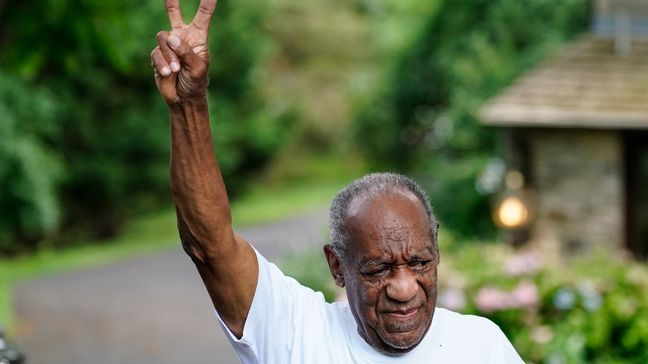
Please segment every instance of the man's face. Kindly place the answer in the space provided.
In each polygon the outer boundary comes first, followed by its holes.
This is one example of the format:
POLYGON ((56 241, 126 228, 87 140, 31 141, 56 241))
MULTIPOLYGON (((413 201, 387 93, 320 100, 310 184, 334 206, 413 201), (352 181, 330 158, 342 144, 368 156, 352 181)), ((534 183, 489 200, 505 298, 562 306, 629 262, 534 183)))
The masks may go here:
POLYGON ((398 354, 410 351, 421 341, 431 324, 437 297, 437 266, 439 261, 438 250, 432 240, 430 223, 423 205, 411 192, 396 191, 370 199, 360 198, 352 202, 348 212, 348 227, 351 234, 352 242, 347 251, 347 259, 342 264, 343 277, 350 306, 358 326, 358 332, 367 342, 379 351, 390 354, 398 354))

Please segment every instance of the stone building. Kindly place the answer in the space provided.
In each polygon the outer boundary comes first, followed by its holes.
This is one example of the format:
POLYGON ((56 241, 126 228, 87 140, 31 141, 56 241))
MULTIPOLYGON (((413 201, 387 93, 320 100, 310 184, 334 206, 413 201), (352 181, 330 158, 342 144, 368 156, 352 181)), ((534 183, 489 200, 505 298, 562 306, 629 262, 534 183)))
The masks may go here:
POLYGON ((595 246, 627 248, 639 257, 648 257, 648 1, 602 0, 593 3, 592 31, 564 47, 558 54, 524 75, 484 106, 481 112, 482 124, 504 128, 508 143, 508 168, 522 172, 525 178, 525 188, 534 192, 534 219, 529 228, 529 239, 536 243, 557 246, 564 252, 591 250, 595 246))

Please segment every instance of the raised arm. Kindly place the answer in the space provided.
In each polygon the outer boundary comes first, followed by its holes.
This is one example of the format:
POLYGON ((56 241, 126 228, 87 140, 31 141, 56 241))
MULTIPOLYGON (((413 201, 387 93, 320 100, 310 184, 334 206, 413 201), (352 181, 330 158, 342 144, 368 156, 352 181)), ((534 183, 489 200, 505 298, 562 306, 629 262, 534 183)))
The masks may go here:
POLYGON ((195 264, 214 304, 221 317, 234 334, 241 338, 244 325, 255 291, 258 273, 258 265, 254 251, 248 243, 234 233, 231 224, 231 211, 225 187, 213 148, 206 94, 209 58, 207 40, 210 21, 216 6, 216 0, 202 0, 198 11, 190 25, 183 22, 178 0, 165 0, 165 5, 171 22, 172 32, 160 31, 157 36, 158 45, 151 54, 156 84, 170 111, 171 119, 171 148, 170 171, 172 193, 176 208, 178 227, 183 248, 195 264))

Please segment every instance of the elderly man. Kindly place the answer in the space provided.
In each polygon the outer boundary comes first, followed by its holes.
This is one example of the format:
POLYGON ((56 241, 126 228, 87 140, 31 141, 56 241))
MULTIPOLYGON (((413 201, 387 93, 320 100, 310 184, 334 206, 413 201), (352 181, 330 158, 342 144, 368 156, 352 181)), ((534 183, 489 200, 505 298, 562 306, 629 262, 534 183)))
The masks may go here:
POLYGON ((465 316, 435 307, 437 296, 438 226, 425 194, 411 179, 395 174, 372 174, 353 182, 336 196, 330 211, 331 244, 323 247, 335 284, 346 289, 348 303, 326 303, 321 293, 316 293, 284 275, 232 229, 229 202, 213 149, 206 97, 208 60, 207 35, 216 0, 202 0, 198 12, 191 23, 184 24, 177 0, 164 0, 173 30, 158 32, 158 45, 151 54, 156 84, 170 111, 172 140, 171 163, 171 183, 183 248, 194 262, 214 304, 220 321, 241 361, 245 363, 484 363, 522 363, 520 358, 499 328, 488 320, 473 316, 465 316))

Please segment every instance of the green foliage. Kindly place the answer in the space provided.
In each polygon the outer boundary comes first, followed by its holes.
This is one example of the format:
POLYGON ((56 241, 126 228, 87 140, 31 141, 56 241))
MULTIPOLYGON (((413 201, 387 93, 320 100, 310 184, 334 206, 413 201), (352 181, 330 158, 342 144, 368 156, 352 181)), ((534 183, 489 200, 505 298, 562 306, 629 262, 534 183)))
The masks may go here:
POLYGON ((321 249, 317 250, 314 249, 310 250, 305 250, 298 252, 293 252, 283 258, 279 264, 282 270, 285 274, 298 280, 301 284, 314 290, 322 293, 328 302, 334 301, 336 294, 340 291, 336 287, 330 275, 330 272, 324 254, 321 249))
MULTIPOLYGON (((12 138, 0 147, 7 151, 0 156, 0 184, 2 188, 0 226, 7 227, 0 237, 0 254, 21 249, 20 245, 32 247, 44 238, 55 238, 57 230, 91 231, 97 237, 114 235, 132 211, 168 201, 168 152, 169 146, 168 113, 154 86, 149 57, 158 31, 169 27, 162 2, 157 0, 140 1, 47 0, 43 1, 4 2, 0 12, 0 112, 7 115, 0 122, 12 138), (9 213, 9 208, 22 213, 16 216, 9 213)), ((260 63, 267 53, 268 40, 262 30, 263 20, 270 10, 254 1, 240 1, 235 4, 220 1, 213 23, 215 28, 209 41, 212 55, 209 101, 215 130, 215 144, 228 152, 221 154, 223 173, 233 187, 248 172, 267 163, 279 145, 289 134, 294 116, 285 108, 269 105, 258 89, 260 63)), ((183 1, 187 22, 199 3, 195 1, 183 1)))
POLYGON ((59 112, 51 94, 45 90, 34 87, 30 87, 19 80, 0 73, 0 134, 3 140, 0 144, 0 216, 0 252, 10 250, 11 239, 17 239, 19 244, 25 244, 39 239, 56 229, 61 219, 61 213, 56 189, 64 171, 61 157, 51 143, 51 137, 61 133, 55 120, 59 112))
POLYGON ((503 246, 474 246, 466 246, 444 255, 439 304, 450 303, 452 309, 488 317, 498 324, 511 340, 525 360, 538 363, 633 363, 646 362, 648 354, 648 271, 643 264, 605 252, 564 262, 552 262, 538 252, 515 252, 503 246), (447 299, 448 291, 465 299, 460 305, 447 299))
POLYGON ((494 1, 473 0, 469 1, 443 1, 416 42, 405 52, 382 88, 376 95, 367 101, 353 124, 352 133, 357 144, 376 168, 397 170, 423 176, 419 180, 428 189, 442 225, 465 234, 483 234, 493 230, 488 221, 487 209, 475 209, 487 206, 487 197, 479 195, 474 186, 477 175, 484 167, 488 156, 496 152, 494 131, 479 127, 477 113, 483 102, 565 41, 586 28, 587 6, 584 0, 553 1, 549 0, 518 1, 514 0, 500 0, 494 1))

